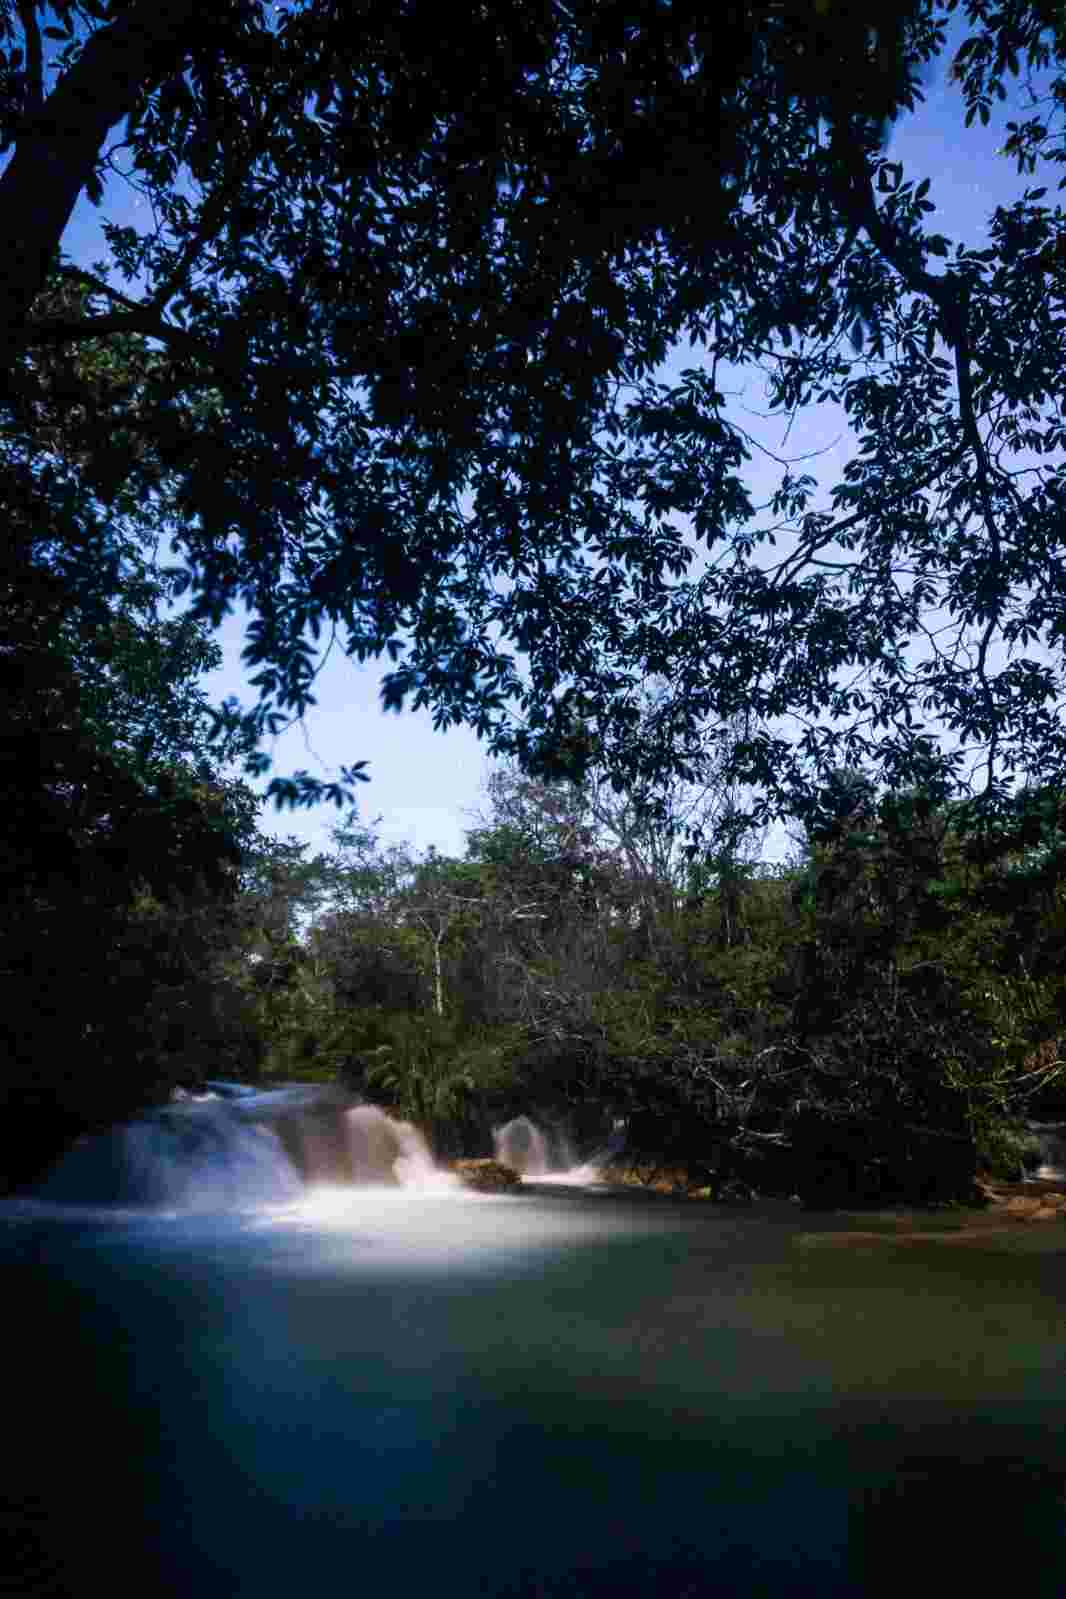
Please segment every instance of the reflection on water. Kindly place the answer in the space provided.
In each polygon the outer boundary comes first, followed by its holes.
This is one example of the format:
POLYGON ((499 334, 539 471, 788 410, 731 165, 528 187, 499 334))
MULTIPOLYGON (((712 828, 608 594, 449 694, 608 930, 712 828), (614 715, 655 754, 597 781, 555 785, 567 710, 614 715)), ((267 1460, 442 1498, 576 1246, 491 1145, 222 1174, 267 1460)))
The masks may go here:
POLYGON ((545 1596, 885 1594, 926 1582, 983 1585, 1006 1554, 1028 1595, 1060 1594, 1066 1524, 1066 1386, 1062 1340, 1066 1228, 1023 1229, 970 1246, 872 1244, 870 1223, 801 1215, 784 1206, 735 1212, 562 1188, 501 1196, 332 1185, 239 1214, 70 1211, 40 1203, 0 1206, 0 1254, 8 1287, 9 1379, 34 1403, 20 1407, 5 1453, 20 1593, 67 1594, 135 1586, 152 1595, 285 1595, 307 1584, 361 1593, 545 1596), (853 1225, 867 1236, 859 1248, 811 1245, 853 1225))

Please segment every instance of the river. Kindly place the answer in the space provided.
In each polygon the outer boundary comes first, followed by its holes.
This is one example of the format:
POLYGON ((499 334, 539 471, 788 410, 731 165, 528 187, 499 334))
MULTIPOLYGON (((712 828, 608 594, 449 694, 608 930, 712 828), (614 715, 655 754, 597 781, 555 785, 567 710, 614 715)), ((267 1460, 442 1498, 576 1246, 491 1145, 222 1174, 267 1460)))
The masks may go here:
POLYGON ((899 1218, 815 1216, 783 1203, 734 1210, 587 1188, 529 1184, 515 1195, 487 1196, 440 1188, 325 1187, 228 1210, 97 1207, 15 1200, 0 1207, 8 1393, 4 1463, 11 1594, 298 1595, 305 1590, 387 1596, 747 1596, 904 1594, 916 1584, 986 1586, 1002 1572, 1028 1596, 1062 1594, 1066 1561, 1066 1226, 1015 1226, 953 1243, 951 1215, 925 1219, 931 1238, 894 1238, 899 1218))

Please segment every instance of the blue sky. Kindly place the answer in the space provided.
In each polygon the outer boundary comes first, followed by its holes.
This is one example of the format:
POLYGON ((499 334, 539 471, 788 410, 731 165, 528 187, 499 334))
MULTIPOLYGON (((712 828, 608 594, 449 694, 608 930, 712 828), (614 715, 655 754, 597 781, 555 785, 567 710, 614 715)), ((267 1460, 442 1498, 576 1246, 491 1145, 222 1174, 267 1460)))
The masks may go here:
MULTIPOLYGON (((369 761, 370 783, 360 788, 359 813, 364 822, 381 816, 384 836, 451 853, 462 852, 464 831, 472 825, 488 766, 479 740, 466 729, 435 733, 428 713, 385 714, 378 704, 382 666, 356 666, 337 649, 317 679, 318 703, 302 725, 291 728, 267 748, 279 773, 305 768, 326 778, 357 759, 369 761)), ((941 57, 919 113, 898 125, 889 144, 891 157, 904 163, 906 177, 931 178, 930 198, 937 208, 928 225, 956 240, 979 246, 984 240, 986 219, 996 204, 1013 201, 1025 186, 1007 159, 995 153, 1004 140, 1004 122, 1018 111, 1017 96, 999 108, 989 127, 964 128, 961 93, 947 78, 948 53, 941 57)), ((783 420, 761 420, 762 383, 754 372, 735 401, 738 418, 772 450, 794 456, 825 452, 808 467, 827 487, 836 481, 851 450, 841 422, 823 407, 797 419, 785 445, 783 420)), ((234 615, 218 635, 225 662, 204 684, 213 698, 253 699, 240 659, 244 621, 234 615)), ((103 214, 81 202, 63 244, 72 257, 87 265, 105 254, 99 230, 100 217, 137 221, 135 210, 122 217, 109 194, 103 214)), ((329 828, 341 818, 329 807, 309 812, 263 814, 264 830, 305 840, 315 849, 329 847, 329 828)), ((780 471, 756 456, 747 475, 755 503, 769 498, 780 471)), ((768 855, 788 853, 783 834, 771 839, 768 855)), ((951 39, 962 37, 956 16, 951 39)), ((687 354, 677 365, 693 364, 687 354)))

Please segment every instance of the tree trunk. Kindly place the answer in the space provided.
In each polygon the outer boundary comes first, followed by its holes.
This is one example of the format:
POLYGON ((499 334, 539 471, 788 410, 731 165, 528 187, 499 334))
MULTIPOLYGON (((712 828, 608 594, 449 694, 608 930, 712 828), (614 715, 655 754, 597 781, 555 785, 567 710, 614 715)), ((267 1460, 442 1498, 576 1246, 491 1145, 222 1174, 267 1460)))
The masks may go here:
POLYGON ((0 276, 0 380, 6 376, 17 359, 21 335, 33 301, 40 292, 80 194, 91 177, 109 131, 130 111, 140 90, 151 87, 181 69, 187 40, 191 41, 198 9, 195 0, 137 0, 115 23, 92 34, 79 57, 17 138, 11 161, 0 178, 0 213, 8 219, 9 243, 0 276))
POLYGON ((739 940, 741 883, 733 861, 728 859, 721 862, 719 874, 720 942, 724 948, 732 948, 739 940))
POLYGON ((443 1017, 444 1012, 441 949, 443 933, 435 938, 434 945, 435 980, 435 1010, 438 1017, 443 1017))

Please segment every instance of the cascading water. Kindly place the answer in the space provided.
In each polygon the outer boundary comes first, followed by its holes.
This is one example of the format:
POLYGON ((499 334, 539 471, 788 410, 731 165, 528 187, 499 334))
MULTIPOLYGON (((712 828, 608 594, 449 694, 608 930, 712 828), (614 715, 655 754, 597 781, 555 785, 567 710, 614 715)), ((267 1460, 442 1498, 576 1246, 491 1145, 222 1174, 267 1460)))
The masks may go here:
POLYGON ((359 1105, 348 1111, 346 1117, 353 1181, 358 1185, 397 1185, 401 1187, 441 1186, 455 1181, 437 1168, 425 1139, 412 1124, 394 1119, 377 1107, 370 1105, 359 1105))
POLYGON ((37 1200, 64 1206, 116 1206, 205 1211, 244 1210, 266 1206, 289 1206, 302 1199, 310 1185, 443 1189, 456 1183, 451 1175, 438 1170, 426 1142, 416 1128, 371 1105, 352 1105, 351 1098, 329 1089, 299 1087, 269 1092, 233 1092, 238 1085, 224 1085, 224 1093, 176 1096, 175 1102, 139 1120, 82 1140, 55 1165, 35 1191, 37 1200))
POLYGON ((527 1116, 519 1116, 494 1131, 494 1147, 497 1160, 523 1176, 539 1176, 551 1171, 551 1156, 547 1137, 542 1129, 527 1116))
POLYGON ((1066 1124, 1029 1122, 1029 1132, 1039 1149, 1039 1161, 1029 1175, 1036 1181, 1066 1182, 1066 1124))
POLYGON ((579 1185, 594 1183, 600 1179, 599 1167, 610 1157, 607 1151, 580 1163, 570 1140, 560 1128, 545 1129, 525 1114, 508 1122, 494 1131, 494 1147, 497 1160, 518 1173, 521 1177, 535 1181, 579 1185))
POLYGON ((89 1138, 75 1146, 52 1169, 38 1187, 35 1197, 59 1205, 114 1205, 161 1208, 224 1210, 291 1202, 304 1186, 276 1131, 271 1126, 235 1118, 222 1103, 180 1103, 144 1119, 89 1138))
MULTIPOLYGON (((315 1204, 348 1207, 353 1188, 418 1192, 461 1191, 460 1178, 438 1167, 419 1129, 336 1088, 323 1085, 296 1085, 265 1091, 218 1080, 199 1096, 177 1090, 172 1103, 128 1124, 82 1140, 57 1163, 34 1192, 36 1201, 70 1207, 122 1207, 160 1211, 235 1212, 305 1205, 312 1190, 315 1204)), ((520 1115, 495 1131, 495 1158, 531 1182, 579 1185, 599 1182, 598 1158, 580 1164, 565 1133, 520 1115)))

